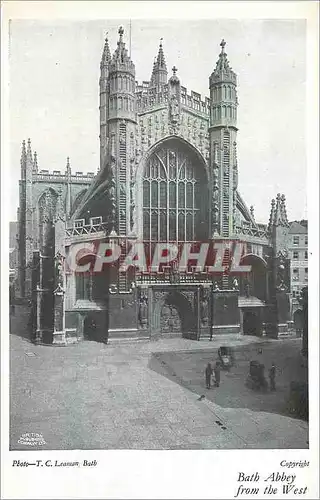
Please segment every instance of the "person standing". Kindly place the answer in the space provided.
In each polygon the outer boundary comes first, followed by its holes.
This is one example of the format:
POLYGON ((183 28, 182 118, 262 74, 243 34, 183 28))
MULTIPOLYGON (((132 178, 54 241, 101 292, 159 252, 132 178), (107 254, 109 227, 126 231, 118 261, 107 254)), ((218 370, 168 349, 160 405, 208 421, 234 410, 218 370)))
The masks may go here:
POLYGON ((215 387, 219 387, 220 383, 220 374, 221 372, 220 361, 217 361, 215 364, 214 369, 215 383, 215 387))
POLYGON ((275 381, 276 372, 276 368, 274 363, 272 363, 272 365, 270 369, 269 368, 269 373, 270 389, 271 391, 275 391, 276 390, 275 381))
POLYGON ((205 371, 206 385, 207 389, 210 389, 211 387, 211 378, 213 371, 210 363, 208 363, 208 364, 205 371))

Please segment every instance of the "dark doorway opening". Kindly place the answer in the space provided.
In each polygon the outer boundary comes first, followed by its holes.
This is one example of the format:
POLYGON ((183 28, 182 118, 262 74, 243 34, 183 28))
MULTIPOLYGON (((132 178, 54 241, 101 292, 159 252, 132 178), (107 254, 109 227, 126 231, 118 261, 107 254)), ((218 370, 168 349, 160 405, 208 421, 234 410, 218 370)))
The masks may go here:
POLYGON ((260 311, 244 311, 243 314, 243 333, 246 335, 262 336, 262 321, 260 311))
POLYGON ((177 291, 173 291, 168 293, 162 306, 160 312, 160 331, 162 335, 178 335, 189 338, 191 333, 196 332, 196 323, 190 302, 183 294, 177 291))

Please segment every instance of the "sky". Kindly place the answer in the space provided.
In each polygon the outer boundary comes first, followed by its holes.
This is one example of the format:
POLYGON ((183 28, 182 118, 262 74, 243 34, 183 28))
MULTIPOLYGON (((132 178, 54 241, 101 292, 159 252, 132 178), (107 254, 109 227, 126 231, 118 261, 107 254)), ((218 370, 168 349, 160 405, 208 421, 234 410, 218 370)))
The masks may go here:
MULTIPOLYGON (((239 190, 247 205, 254 205, 256 221, 268 223, 271 200, 278 192, 286 194, 288 219, 292 220, 307 219, 305 118, 306 48, 306 28, 304 20, 244 20, 218 19, 187 21, 143 19, 131 21, 131 56, 136 68, 136 81, 149 80, 161 37, 169 71, 176 64, 181 85, 209 97, 208 80, 214 68, 220 51, 220 41, 224 37, 229 61, 238 78, 238 146, 239 190)), ((107 31, 112 54, 115 50, 120 24, 125 28, 124 38, 129 49, 129 19, 93 21, 14 20, 10 23, 9 46, 10 138, 10 219, 15 221, 19 192, 21 141, 30 137, 33 151, 37 151, 39 169, 64 170, 68 155, 73 171, 97 171, 99 160, 99 67, 105 36, 107 31)))

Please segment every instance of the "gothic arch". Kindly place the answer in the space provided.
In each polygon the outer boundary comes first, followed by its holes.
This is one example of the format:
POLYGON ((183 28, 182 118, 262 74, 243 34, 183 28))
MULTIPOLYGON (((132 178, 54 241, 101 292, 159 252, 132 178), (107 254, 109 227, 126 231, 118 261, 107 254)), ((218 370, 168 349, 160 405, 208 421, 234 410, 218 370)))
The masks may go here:
POLYGON ((58 197, 58 193, 50 187, 45 190, 38 198, 37 208, 38 216, 39 244, 40 252, 48 254, 53 254, 54 250, 54 230, 53 223, 56 213, 56 209, 58 197))
POLYGON ((52 187, 48 187, 42 191, 38 197, 38 199, 37 203, 39 207, 40 200, 49 192, 52 196, 57 197, 58 197, 58 192, 54 189, 52 187))
MULTIPOLYGON (((176 136, 168 136, 154 144, 142 157, 138 166, 136 174, 136 183, 135 187, 136 205, 140 209, 136 211, 138 217, 135 221, 135 232, 137 236, 142 237, 143 231, 143 182, 145 171, 152 157, 162 150, 168 150, 173 149, 179 153, 181 151, 192 164, 194 175, 198 176, 199 182, 202 186, 208 189, 203 191, 209 197, 210 176, 208 166, 199 150, 183 138, 176 136)), ((163 179, 158 178, 159 188, 160 190, 162 180, 167 182, 168 193, 167 196, 170 197, 170 186, 172 181, 177 184, 180 179, 182 184, 183 179, 177 177, 173 179, 169 178, 163 179)), ((207 200, 208 205, 206 213, 206 221, 209 228, 209 222, 207 217, 209 206, 209 200, 207 200)), ((188 189, 188 179, 184 179, 186 184, 185 189, 188 189)), ((184 210, 187 218, 187 204, 184 210)), ((196 179, 192 178, 192 183, 196 184, 196 179)), ((176 211, 176 216, 178 216, 178 210, 179 206, 176 211)), ((176 197, 180 194, 177 190, 176 197)), ((151 177, 149 182, 152 183, 151 177)), ((178 188, 180 189, 180 182, 178 188)))
POLYGON ((83 200, 86 193, 87 193, 87 189, 83 189, 83 190, 76 194, 76 195, 72 204, 71 214, 75 213, 75 212, 80 205, 82 201, 83 200))
POLYGON ((249 295, 255 296, 264 301, 268 300, 267 299, 268 291, 268 265, 266 261, 261 256, 252 253, 248 253, 243 256, 240 262, 241 265, 251 265, 251 269, 250 273, 241 273, 240 278, 240 294, 246 296, 249 292, 249 295))
POLYGON ((197 326, 195 316, 192 305, 187 297, 181 292, 177 290, 175 290, 162 293, 159 298, 155 294, 155 302, 152 313, 152 332, 155 334, 167 334, 178 333, 182 336, 189 337, 191 332, 192 333, 196 332, 197 326), (168 320, 168 324, 166 324, 166 320, 168 320), (172 325, 169 324, 171 320, 172 325))

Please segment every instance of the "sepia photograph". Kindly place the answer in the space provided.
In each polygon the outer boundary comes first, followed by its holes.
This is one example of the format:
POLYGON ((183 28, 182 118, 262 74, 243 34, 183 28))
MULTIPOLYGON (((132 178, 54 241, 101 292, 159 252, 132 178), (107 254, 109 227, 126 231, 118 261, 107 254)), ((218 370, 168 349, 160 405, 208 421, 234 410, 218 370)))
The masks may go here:
MULTIPOLYGON (((308 243, 309 202, 307 172, 307 19, 297 18, 226 18, 184 19, 126 16, 91 19, 10 19, 6 27, 8 34, 9 164, 2 165, 3 175, 8 179, 6 217, 9 228, 8 318, 9 332, 9 451, 16 452, 12 465, 18 469, 26 459, 29 466, 94 469, 98 465, 95 457, 84 459, 38 454, 45 451, 111 450, 310 450, 309 409, 308 263, 313 254, 308 243)), ((248 498, 244 481, 258 481, 240 472, 233 497, 248 498)), ((296 486, 298 496, 308 498, 304 483, 296 486)), ((291 487, 291 478, 281 476, 284 481, 291 487)), ((284 468, 279 474, 295 472, 284 468)))

